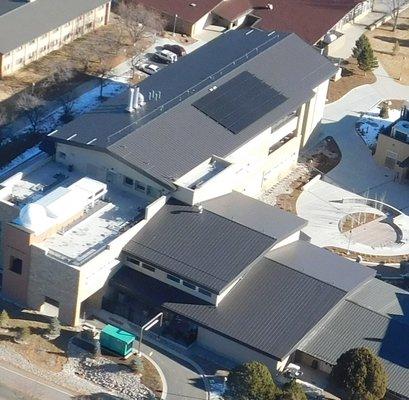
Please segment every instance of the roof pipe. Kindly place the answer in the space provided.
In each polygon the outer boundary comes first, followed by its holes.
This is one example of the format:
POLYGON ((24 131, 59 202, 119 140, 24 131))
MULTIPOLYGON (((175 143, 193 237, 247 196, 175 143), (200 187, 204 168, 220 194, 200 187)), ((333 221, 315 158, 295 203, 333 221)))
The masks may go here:
POLYGON ((134 97, 134 92, 135 92, 134 88, 130 88, 129 93, 129 98, 128 107, 126 109, 127 112, 132 113, 134 111, 133 106, 135 95, 134 97))

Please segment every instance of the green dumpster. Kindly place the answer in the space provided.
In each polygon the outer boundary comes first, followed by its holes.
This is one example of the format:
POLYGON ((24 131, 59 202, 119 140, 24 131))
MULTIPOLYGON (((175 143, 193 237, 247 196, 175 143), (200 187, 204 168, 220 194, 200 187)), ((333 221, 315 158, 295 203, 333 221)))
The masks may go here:
POLYGON ((131 352, 133 347, 133 343, 135 339, 135 335, 128 332, 117 327, 110 325, 106 325, 102 330, 100 334, 100 341, 101 347, 105 348, 121 356, 125 357, 131 352))

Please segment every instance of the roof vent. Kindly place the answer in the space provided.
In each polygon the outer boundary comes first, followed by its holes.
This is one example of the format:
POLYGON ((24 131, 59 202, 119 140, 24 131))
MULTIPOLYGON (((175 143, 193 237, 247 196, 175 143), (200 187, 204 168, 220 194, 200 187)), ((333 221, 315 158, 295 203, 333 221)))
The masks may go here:
POLYGON ((266 5, 266 9, 271 10, 273 10, 273 4, 269 3, 266 5))
POLYGON ((131 113, 135 110, 133 108, 134 98, 134 88, 130 88, 129 92, 128 105, 126 109, 127 112, 131 113))
POLYGON ((196 3, 190 3, 190 6, 195 7, 196 7, 196 3))

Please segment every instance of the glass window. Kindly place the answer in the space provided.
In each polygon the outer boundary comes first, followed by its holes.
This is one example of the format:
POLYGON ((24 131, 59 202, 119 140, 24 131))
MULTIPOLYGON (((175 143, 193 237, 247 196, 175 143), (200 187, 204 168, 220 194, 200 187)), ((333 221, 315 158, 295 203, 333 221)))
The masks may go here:
POLYGON ((124 176, 124 181, 123 179, 124 184, 125 184, 129 186, 133 186, 134 182, 133 179, 126 176, 124 176))
POLYGON ((204 289, 199 287, 198 290, 200 293, 206 296, 211 297, 211 293, 208 291, 204 289))
POLYGON ((148 264, 142 262, 141 265, 141 267, 152 272, 155 272, 155 268, 152 266, 148 264))
POLYGON ((183 286, 187 287, 193 290, 196 290, 197 288, 197 286, 190 283, 191 282, 183 281, 183 286))
POLYGON ((137 180, 135 180, 135 190, 145 193, 146 187, 145 185, 137 180))
POLYGON ((180 283, 181 280, 179 280, 181 279, 170 274, 167 274, 167 279, 168 279, 174 282, 179 283, 180 283))
POLYGON ((18 258, 11 256, 10 259, 10 265, 9 269, 13 272, 17 274, 22 274, 22 260, 18 258))
POLYGON ((156 198, 160 197, 161 193, 161 191, 148 185, 147 188, 147 195, 151 197, 156 198))
POLYGON ((59 153, 59 157, 62 159, 66 159, 66 153, 65 153, 61 151, 59 153))
POLYGON ((131 263, 138 265, 140 265, 140 261, 130 257, 127 257, 126 260, 131 263))

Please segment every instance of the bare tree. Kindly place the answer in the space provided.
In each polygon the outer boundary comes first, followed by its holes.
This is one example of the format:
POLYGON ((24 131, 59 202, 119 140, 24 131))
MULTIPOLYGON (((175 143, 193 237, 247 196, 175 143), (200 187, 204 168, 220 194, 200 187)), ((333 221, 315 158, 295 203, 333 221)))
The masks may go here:
POLYGON ((78 63, 78 65, 80 65, 82 72, 86 73, 89 72, 91 66, 93 61, 94 55, 94 51, 83 43, 79 43, 78 45, 72 47, 71 54, 72 59, 78 63))
POLYGON ((32 132, 38 132, 38 130, 42 115, 42 108, 44 104, 44 100, 36 96, 36 95, 25 92, 18 97, 16 104, 16 109, 20 112, 26 117, 29 122, 32 132))
POLYGON ((75 105, 75 101, 76 99, 74 94, 73 91, 67 91, 67 92, 60 94, 59 98, 58 99, 63 109, 63 113, 61 117, 61 121, 65 123, 66 123, 74 119, 74 115, 73 110, 75 105))
POLYGON ((4 135, 6 131, 5 126, 6 125, 8 121, 8 117, 6 109, 3 107, 1 107, 0 110, 0 140, 3 139, 3 135, 4 135))
POLYGON ((385 6, 387 13, 391 15, 392 17, 393 22, 393 26, 392 31, 396 30, 400 13, 400 9, 403 5, 407 3, 407 0, 382 0, 381 4, 385 6))
POLYGON ((118 12, 121 18, 126 31, 129 36, 133 46, 143 38, 150 36, 155 36, 163 31, 165 24, 164 19, 156 12, 147 8, 140 4, 136 4, 133 0, 121 2, 118 7, 118 12))
POLYGON ((100 84, 100 97, 101 101, 104 97, 103 96, 103 89, 104 87, 107 83, 108 79, 113 77, 115 76, 112 70, 114 66, 111 60, 105 57, 105 55, 101 54, 100 53, 99 59, 96 66, 94 70, 95 73, 98 77, 100 84))
POLYGON ((134 47, 132 48, 131 53, 132 54, 128 54, 129 63, 131 72, 132 74, 131 79, 133 80, 135 77, 136 72, 138 69, 144 57, 143 48, 140 44, 136 43, 134 47))

